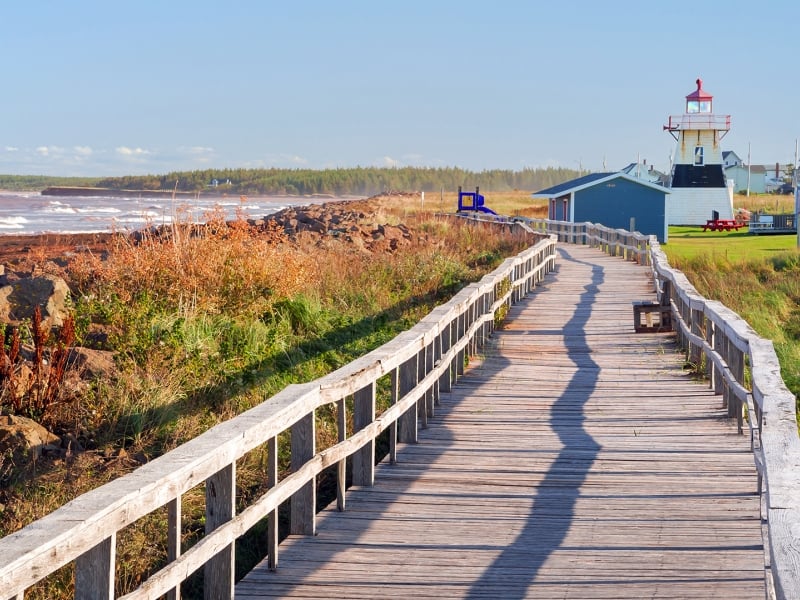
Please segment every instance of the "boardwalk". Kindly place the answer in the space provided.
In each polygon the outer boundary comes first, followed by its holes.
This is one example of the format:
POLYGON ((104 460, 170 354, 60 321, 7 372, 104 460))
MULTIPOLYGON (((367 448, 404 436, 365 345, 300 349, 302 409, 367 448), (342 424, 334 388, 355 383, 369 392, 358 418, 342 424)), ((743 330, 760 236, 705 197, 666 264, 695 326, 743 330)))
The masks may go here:
POLYGON ((562 246, 558 268, 535 293, 512 309, 509 326, 496 333, 483 361, 473 365, 441 403, 417 444, 401 448, 397 465, 380 464, 374 487, 350 492, 346 512, 327 511, 319 518, 317 537, 292 537, 282 544, 278 572, 257 568, 236 586, 237 599, 277 597, 330 598, 763 598, 764 563, 755 472, 748 442, 725 417, 719 398, 686 371, 669 334, 633 334, 631 300, 652 297, 646 270, 586 247, 562 246))

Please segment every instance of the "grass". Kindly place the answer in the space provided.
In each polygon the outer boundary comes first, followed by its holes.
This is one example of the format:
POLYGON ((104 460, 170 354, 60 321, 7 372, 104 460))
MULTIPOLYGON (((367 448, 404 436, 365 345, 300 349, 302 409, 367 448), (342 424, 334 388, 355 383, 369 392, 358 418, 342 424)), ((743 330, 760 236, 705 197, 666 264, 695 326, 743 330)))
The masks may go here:
POLYGON ((724 258, 731 261, 754 259, 760 260, 786 253, 791 253, 797 251, 797 238, 796 234, 786 235, 751 235, 744 228, 737 231, 709 231, 703 232, 701 227, 671 226, 669 230, 669 241, 662 247, 670 260, 685 259, 700 255, 724 258))
MULTIPOLYGON (((796 396, 800 395, 800 254, 796 234, 776 235, 751 235, 745 231, 717 232, 703 232, 701 227, 670 227, 669 242, 663 248, 672 266, 683 271, 691 282, 704 297, 720 301, 747 321, 762 337, 772 340, 781 365, 782 376, 788 387, 796 396)), ((793 198, 784 196, 763 195, 759 197, 736 196, 735 207, 757 207, 766 211, 789 212, 793 211, 793 198)))

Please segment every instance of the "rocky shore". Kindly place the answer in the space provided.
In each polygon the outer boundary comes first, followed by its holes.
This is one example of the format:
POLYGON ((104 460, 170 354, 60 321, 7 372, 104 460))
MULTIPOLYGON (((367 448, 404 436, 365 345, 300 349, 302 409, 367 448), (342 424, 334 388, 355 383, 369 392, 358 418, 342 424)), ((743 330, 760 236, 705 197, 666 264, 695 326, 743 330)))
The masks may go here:
MULTIPOLYGON (((282 230, 290 240, 312 236, 321 239, 339 239, 368 250, 392 250, 412 239, 416 234, 403 224, 390 224, 381 219, 381 207, 407 202, 413 194, 393 194, 364 200, 334 200, 321 203, 289 208, 257 219, 252 219, 248 222, 258 231, 282 230)), ((115 236, 125 235, 114 233, 97 233, 75 234, 49 233, 32 235, 0 235, 0 265, 5 265, 46 260, 62 262, 80 252, 101 253, 107 251, 115 236)))
POLYGON ((112 238, 116 234, 106 233, 68 234, 48 233, 47 234, 25 235, 0 235, 0 264, 14 263, 30 259, 43 257, 52 260, 69 256, 81 251, 101 252, 106 250, 112 238))
MULTIPOLYGON (((0 235, 0 323, 16 326, 26 319, 31 319, 34 307, 40 307, 43 326, 62 326, 69 313, 70 280, 69 265, 72 258, 88 252, 101 256, 111 250, 117 236, 125 236, 134 244, 144 233, 133 234, 113 233, 19 235, 0 235)), ((309 244, 345 243, 362 252, 392 252, 419 239, 420 234, 401 222, 390 223, 384 208, 402 206, 412 200, 405 195, 394 195, 355 201, 331 201, 286 209, 249 222, 252 235, 279 236, 282 242, 309 244)), ((0 454, 9 451, 64 453, 83 447, 77 439, 58 439, 35 423, 21 417, 0 419, 0 454)), ((87 382, 101 373, 110 378, 114 370, 113 352, 106 350, 102 342, 91 348, 70 347, 67 359, 71 381, 65 384, 78 395, 87 387, 87 382)), ((34 349, 25 347, 19 357, 6 357, 5 378, 11 377, 20 396, 24 396, 37 382, 35 373, 48 373, 49 360, 43 362, 34 349)), ((154 236, 168 239, 172 228, 162 227, 150 231, 154 236)), ((90 338, 102 341, 103 333, 93 331, 90 338)), ((5 355, 0 350, 0 364, 5 355)))

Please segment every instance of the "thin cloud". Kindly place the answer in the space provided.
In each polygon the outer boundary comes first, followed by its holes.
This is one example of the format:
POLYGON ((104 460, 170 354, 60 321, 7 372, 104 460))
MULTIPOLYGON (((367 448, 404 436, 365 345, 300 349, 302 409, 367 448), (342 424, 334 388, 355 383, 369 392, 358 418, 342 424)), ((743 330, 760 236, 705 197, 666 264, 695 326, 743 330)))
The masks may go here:
POLYGON ((178 150, 189 154, 196 155, 201 155, 210 154, 214 152, 214 148, 210 147, 196 146, 190 147, 182 147, 178 150))
POLYGON ((120 146, 115 149, 118 154, 125 156, 140 156, 149 155, 150 151, 138 147, 136 148, 131 148, 124 146, 120 146))
POLYGON ((421 154, 412 153, 410 154, 403 155, 403 159, 406 165, 420 165, 424 164, 424 156, 421 154))
POLYGON ((20 148, 16 147, 10 146, 5 146, 5 151, 10 152, 18 152, 20 148))
POLYGON ((274 168, 304 166, 308 165, 309 160, 301 156, 285 153, 280 154, 272 154, 263 159, 257 159, 249 161, 245 161, 245 165, 249 168, 261 168, 276 167, 274 168))
POLYGON ((384 156, 381 160, 378 161, 378 166, 381 166, 391 168, 401 167, 402 163, 401 161, 388 156, 384 156))
POLYGON ((41 156, 46 157, 53 155, 58 155, 63 154, 63 148, 56 146, 38 146, 35 151, 41 156))
POLYGON ((93 154, 92 148, 87 146, 74 146, 74 151, 77 155, 85 157, 93 154))

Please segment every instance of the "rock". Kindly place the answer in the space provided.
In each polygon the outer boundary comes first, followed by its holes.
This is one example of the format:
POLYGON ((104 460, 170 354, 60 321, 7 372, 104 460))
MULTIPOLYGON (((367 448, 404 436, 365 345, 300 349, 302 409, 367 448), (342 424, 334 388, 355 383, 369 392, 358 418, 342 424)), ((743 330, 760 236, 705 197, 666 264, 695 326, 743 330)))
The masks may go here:
POLYGON ((67 306, 70 295, 69 287, 63 278, 48 274, 44 274, 33 277, 23 278, 11 282, 0 289, 0 321, 13 324, 17 324, 23 320, 32 318, 36 306, 40 307, 43 322, 48 326, 59 326, 63 324, 63 319, 68 315, 67 306))
POLYGON ((13 381, 15 388, 15 392, 16 396, 21 398, 26 396, 34 385, 35 381, 34 374, 31 368, 25 363, 20 363, 14 367, 14 377, 13 381))
POLYGON ((67 359, 67 369, 74 370, 80 373, 82 378, 98 378, 109 379, 114 377, 117 372, 116 365, 114 361, 114 353, 109 351, 98 350, 82 347, 71 347, 69 351, 67 359))
POLYGON ((61 436, 61 441, 62 447, 66 449, 68 455, 83 451, 84 448, 79 439, 72 433, 68 433, 61 436))
POLYGON ((13 454, 18 455, 22 453, 40 456, 47 451, 56 451, 60 449, 61 439, 31 419, 19 416, 0 416, 0 454, 5 454, 9 451, 13 454))
POLYGON ((328 244, 328 240, 351 244, 358 250, 364 252, 394 252, 401 246, 409 244, 414 237, 413 231, 404 225, 391 225, 380 223, 383 214, 371 208, 365 211, 365 203, 361 201, 331 201, 321 204, 287 208, 265 217, 264 220, 285 233, 289 241, 297 243, 311 242, 320 245, 328 244))

